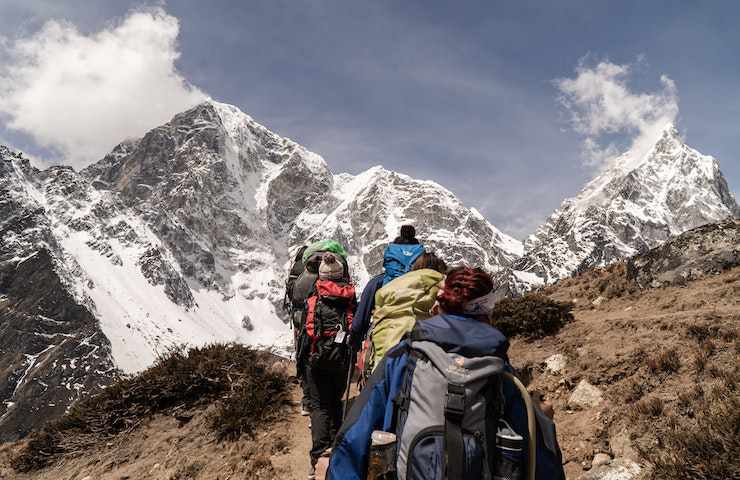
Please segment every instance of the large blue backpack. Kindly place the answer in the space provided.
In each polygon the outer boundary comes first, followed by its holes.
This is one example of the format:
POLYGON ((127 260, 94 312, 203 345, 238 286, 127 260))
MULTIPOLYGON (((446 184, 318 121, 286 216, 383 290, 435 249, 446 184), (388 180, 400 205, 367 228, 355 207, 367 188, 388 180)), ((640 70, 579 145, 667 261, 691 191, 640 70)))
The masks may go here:
POLYGON ((410 271, 411 267, 416 259, 424 252, 424 247, 420 244, 401 244, 391 243, 386 249, 384 255, 384 264, 385 274, 383 280, 383 285, 385 285, 394 279, 410 271))

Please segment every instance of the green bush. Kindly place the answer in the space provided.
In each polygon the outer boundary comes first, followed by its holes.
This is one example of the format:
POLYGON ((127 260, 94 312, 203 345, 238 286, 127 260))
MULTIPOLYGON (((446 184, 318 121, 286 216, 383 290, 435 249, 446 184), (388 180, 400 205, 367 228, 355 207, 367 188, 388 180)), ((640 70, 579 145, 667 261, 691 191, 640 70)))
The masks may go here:
POLYGON ((512 337, 520 335, 529 338, 540 338, 557 333, 564 325, 573 320, 572 310, 574 305, 569 302, 559 302, 539 294, 529 294, 517 299, 505 299, 496 304, 491 315, 492 324, 508 337, 512 337))
POLYGON ((275 361, 273 355, 236 344, 215 344, 186 350, 182 348, 175 349, 164 355, 151 367, 137 375, 115 382, 101 393, 78 402, 60 420, 47 424, 40 433, 33 434, 23 449, 11 462, 14 469, 21 472, 36 470, 49 465, 60 456, 80 454, 120 432, 134 429, 146 418, 157 413, 176 413, 188 408, 218 400, 229 406, 234 400, 230 397, 236 394, 238 402, 245 401, 238 409, 220 406, 217 410, 223 423, 212 425, 220 438, 236 438, 241 432, 252 432, 256 425, 269 421, 282 406, 281 397, 289 391, 288 375, 274 372, 270 367, 275 361))

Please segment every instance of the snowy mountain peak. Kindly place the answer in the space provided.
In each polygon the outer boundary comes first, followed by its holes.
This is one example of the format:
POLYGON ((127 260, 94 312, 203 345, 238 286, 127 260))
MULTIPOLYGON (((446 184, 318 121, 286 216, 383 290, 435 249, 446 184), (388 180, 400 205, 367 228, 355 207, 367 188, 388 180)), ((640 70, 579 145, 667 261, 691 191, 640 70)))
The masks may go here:
POLYGON ((502 233, 475 210, 467 208, 448 190, 433 181, 420 180, 376 166, 357 175, 341 174, 333 176, 333 190, 331 196, 312 208, 307 209, 296 219, 291 238, 313 240, 326 236, 340 239, 348 245, 357 281, 362 284, 382 270, 382 253, 385 246, 397 236, 401 225, 408 222, 416 225, 418 236, 430 250, 434 250, 451 264, 470 263, 495 271, 510 264, 521 255, 522 247, 520 242, 502 233))
POLYGON ((700 225, 740 215, 740 210, 720 170, 718 161, 710 156, 704 155, 685 144, 674 125, 668 124, 645 156, 636 160, 636 152, 629 151, 617 158, 614 164, 595 178, 574 198, 565 200, 551 216, 525 243, 525 254, 516 264, 516 269, 536 274, 546 283, 568 276, 577 271, 603 265, 651 248, 673 236, 700 225))

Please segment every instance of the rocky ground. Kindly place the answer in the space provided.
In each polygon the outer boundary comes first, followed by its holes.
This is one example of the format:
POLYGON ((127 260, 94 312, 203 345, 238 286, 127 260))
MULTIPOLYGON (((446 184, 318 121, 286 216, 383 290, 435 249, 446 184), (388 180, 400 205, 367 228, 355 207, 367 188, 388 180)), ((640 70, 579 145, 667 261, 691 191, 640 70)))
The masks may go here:
POLYGON ((530 388, 541 392, 554 405, 560 443, 563 450, 567 478, 587 480, 604 478, 621 479, 639 478, 644 459, 638 451, 665 448, 668 455, 672 454, 665 440, 673 431, 694 427, 693 411, 697 388, 709 395, 715 388, 727 395, 739 396, 733 385, 738 377, 738 365, 740 313, 740 268, 736 267, 720 274, 688 282, 682 286, 672 286, 641 291, 624 282, 621 287, 618 279, 624 275, 624 264, 605 270, 592 272, 561 282, 547 291, 552 298, 575 303, 575 320, 554 336, 535 341, 513 340, 510 354, 513 364, 531 377, 530 388))

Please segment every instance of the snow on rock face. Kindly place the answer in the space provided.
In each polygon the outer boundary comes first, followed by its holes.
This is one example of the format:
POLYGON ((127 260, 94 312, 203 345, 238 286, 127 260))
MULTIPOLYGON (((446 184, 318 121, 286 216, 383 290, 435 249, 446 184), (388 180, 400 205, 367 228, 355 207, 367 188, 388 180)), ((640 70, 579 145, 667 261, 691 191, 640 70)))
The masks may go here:
MULTIPOLYGON (((101 332, 91 311, 91 303, 77 286, 85 280, 78 265, 66 255, 58 240, 44 198, 43 185, 36 181, 41 172, 30 166, 28 160, 0 145, 0 353, 0 371, 4 372, 0 382, 0 441, 12 441, 44 423, 48 419, 60 416, 72 402, 86 392, 93 391, 109 383, 114 374, 109 341, 101 332)), ((72 204, 81 201, 76 194, 69 197, 72 204)))
POLYGON ((417 225, 418 237, 452 264, 465 261, 494 271, 510 265, 521 253, 521 244, 492 227, 476 210, 466 208, 452 193, 432 182, 421 181, 376 167, 358 175, 332 174, 321 157, 268 130, 234 107, 210 101, 182 113, 138 139, 124 141, 100 161, 79 173, 68 167, 54 167, 41 171, 32 168, 24 158, 1 146, 0 173, 0 329, 14 328, 32 332, 33 343, 13 341, 13 357, 0 356, 0 364, 15 373, 0 385, 0 400, 14 407, 0 407, 0 416, 17 418, 36 406, 12 391, 43 383, 43 374, 58 380, 57 370, 75 373, 66 382, 75 394, 46 396, 33 390, 39 400, 57 408, 39 422, 59 414, 77 396, 109 381, 116 367, 128 373, 146 369, 158 355, 174 345, 229 341, 287 349, 292 337, 281 311, 284 281, 293 251, 305 242, 332 236, 344 244, 352 256, 353 275, 360 284, 382 269, 382 250, 405 222, 417 225), (19 265, 32 259, 46 285, 57 290, 63 310, 36 307, 44 302, 16 287, 32 280, 16 273, 19 265))
POLYGON ((84 238, 70 237, 68 246, 86 266, 108 290, 119 293, 114 302, 99 292, 89 292, 99 311, 104 330, 111 337, 114 359, 130 372, 145 367, 163 346, 175 343, 233 340, 283 347, 289 345, 289 331, 281 319, 282 288, 292 249, 318 238, 334 238, 343 243, 353 255, 353 275, 361 283, 380 269, 382 249, 397 233, 402 222, 419 224, 419 236, 454 263, 465 259, 493 270, 510 264, 520 251, 517 242, 498 231, 474 210, 466 209, 451 193, 439 186, 377 168, 356 176, 333 175, 321 157, 263 127, 235 107, 215 102, 205 102, 146 134, 142 139, 123 144, 101 161, 83 171, 79 181, 96 187, 87 196, 116 199, 121 218, 126 218, 131 228, 121 227, 121 234, 137 239, 129 244, 117 237, 90 246, 84 238), (106 260, 89 252, 89 248, 111 250, 106 260), (246 315, 255 328, 246 330, 241 324, 246 315), (124 318, 108 326, 104 318, 124 318))
POLYGON ((649 153, 642 159, 634 159, 628 151, 610 168, 595 178, 574 198, 566 200, 525 243, 525 255, 515 263, 515 269, 533 273, 548 283, 587 269, 606 265, 612 262, 653 248, 673 236, 701 225, 740 216, 740 210, 720 170, 718 161, 710 156, 703 155, 686 145, 673 125, 668 125, 649 153))
POLYGON ((408 223, 416 225, 417 236, 425 246, 445 259, 450 265, 469 264, 495 271, 511 264, 521 253, 521 243, 499 231, 475 210, 466 208, 451 192, 431 181, 421 181, 377 166, 356 176, 344 174, 334 176, 334 190, 331 197, 325 203, 306 210, 297 218, 291 234, 294 244, 329 236, 335 238, 346 245, 351 255, 350 261, 357 282, 362 285, 372 276, 382 272, 382 257, 385 246, 397 236, 401 225, 408 223))

